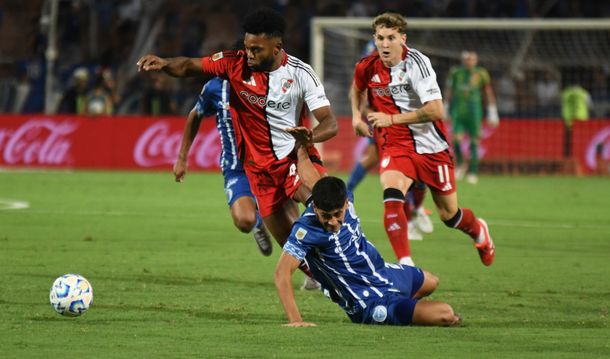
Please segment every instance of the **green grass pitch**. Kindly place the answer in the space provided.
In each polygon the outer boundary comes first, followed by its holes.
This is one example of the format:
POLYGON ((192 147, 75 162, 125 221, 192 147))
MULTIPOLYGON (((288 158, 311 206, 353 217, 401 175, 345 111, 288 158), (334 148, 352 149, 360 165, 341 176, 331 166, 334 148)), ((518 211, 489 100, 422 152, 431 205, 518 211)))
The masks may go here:
MULTIPOLYGON (((431 298, 449 302, 464 319, 463 326, 455 328, 396 327, 352 325, 339 307, 318 292, 295 292, 304 319, 319 324, 314 328, 282 328, 285 318, 271 278, 280 249, 276 244, 271 258, 260 255, 251 236, 239 233, 232 225, 222 187, 222 176, 214 173, 190 173, 183 184, 174 183, 171 173, 97 172, 0 172, 0 202, 9 199, 29 202, 29 209, 0 210, 0 358, 92 357, 97 358, 428 358, 610 358, 610 334, 608 312, 610 305, 610 181, 606 178, 537 177, 483 177, 477 186, 458 183, 460 203, 488 221, 497 247, 496 262, 488 269, 481 264, 469 238, 457 231, 448 229, 434 216, 435 231, 420 242, 411 242, 416 264, 440 276, 441 285, 431 298), (56 276, 73 272, 87 277, 94 288, 94 304, 84 316, 70 320, 55 313, 48 302, 49 289, 56 276)), ((374 243, 388 261, 395 260, 382 226, 381 190, 376 175, 370 175, 356 191, 356 207, 368 239, 374 243)), ((304 277, 296 272, 293 285, 298 288, 304 277)))

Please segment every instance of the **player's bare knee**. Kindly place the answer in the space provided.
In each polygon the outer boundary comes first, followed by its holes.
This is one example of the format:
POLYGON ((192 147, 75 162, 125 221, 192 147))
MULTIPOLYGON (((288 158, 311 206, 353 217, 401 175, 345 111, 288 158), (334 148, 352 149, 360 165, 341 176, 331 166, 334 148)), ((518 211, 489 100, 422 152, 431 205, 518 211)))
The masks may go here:
POLYGON ((256 224, 256 219, 253 215, 252 218, 246 217, 235 217, 234 219, 234 223, 235 227, 241 231, 243 233, 250 233, 256 224))
POLYGON ((424 270, 424 285, 429 288, 434 289, 438 288, 439 282, 439 277, 429 272, 424 270))

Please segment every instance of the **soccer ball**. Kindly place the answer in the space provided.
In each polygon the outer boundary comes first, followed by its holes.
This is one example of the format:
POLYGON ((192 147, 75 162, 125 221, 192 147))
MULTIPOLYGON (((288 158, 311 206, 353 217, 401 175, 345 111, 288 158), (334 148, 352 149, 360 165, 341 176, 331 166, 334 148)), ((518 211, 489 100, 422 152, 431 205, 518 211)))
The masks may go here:
POLYGON ((91 286, 87 279, 77 274, 67 274, 57 278, 54 282, 50 290, 50 302, 54 310, 61 315, 72 317, 79 316, 88 310, 93 300, 93 291, 91 286))

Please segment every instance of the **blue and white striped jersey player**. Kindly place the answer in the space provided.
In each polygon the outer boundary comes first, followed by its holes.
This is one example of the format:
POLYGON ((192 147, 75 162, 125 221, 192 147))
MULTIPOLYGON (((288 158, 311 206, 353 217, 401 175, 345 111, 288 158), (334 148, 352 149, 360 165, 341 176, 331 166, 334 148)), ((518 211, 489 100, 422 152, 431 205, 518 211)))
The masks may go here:
POLYGON ((252 233, 262 255, 268 256, 273 252, 270 237, 257 210, 256 201, 238 155, 234 129, 229 108, 229 82, 216 76, 205 84, 194 107, 189 113, 183 134, 180 151, 174 166, 174 174, 177 182, 183 182, 186 173, 188 152, 198 132, 202 118, 214 115, 216 116, 216 124, 221 140, 220 166, 222 170, 224 179, 224 188, 234 225, 243 233, 252 233))
POLYGON ((311 203, 294 225, 276 267, 275 282, 279 297, 288 318, 288 326, 312 326, 316 324, 303 321, 295 301, 294 294, 291 284, 291 275, 303 260, 307 262, 315 280, 319 282, 324 293, 342 308, 353 323, 397 325, 428 325, 449 326, 457 324, 461 321, 448 303, 418 300, 434 291, 438 284, 437 277, 419 268, 406 265, 386 263, 374 246, 366 240, 353 206, 353 195, 347 192, 345 184, 340 178, 328 176, 318 180, 313 187, 311 203))

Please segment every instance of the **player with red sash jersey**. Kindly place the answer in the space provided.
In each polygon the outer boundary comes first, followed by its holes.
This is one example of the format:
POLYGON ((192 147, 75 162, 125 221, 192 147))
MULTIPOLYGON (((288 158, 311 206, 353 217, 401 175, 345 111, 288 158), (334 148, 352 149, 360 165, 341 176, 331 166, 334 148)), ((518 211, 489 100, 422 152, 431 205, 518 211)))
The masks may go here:
POLYGON ((381 161, 380 178, 384 191, 384 224, 387 234, 400 262, 413 265, 407 237, 407 220, 403 205, 406 192, 416 179, 429 186, 440 217, 447 226, 462 230, 473 239, 482 262, 488 266, 492 264, 495 254, 495 248, 485 221, 476 217, 470 209, 458 207, 453 165, 443 121, 443 105, 441 92, 429 59, 417 50, 406 46, 406 21, 400 14, 384 13, 375 18, 372 25, 377 52, 363 59, 356 65, 351 92, 353 126, 356 133, 362 136, 373 136, 366 122, 355 120, 361 118, 362 105, 367 99, 371 110, 366 116, 370 124, 375 128, 374 135, 378 142, 381 161))
POLYGON ((220 77, 228 80, 230 84, 231 115, 233 119, 240 155, 265 224, 280 245, 284 244, 291 230, 292 223, 299 217, 298 207, 292 199, 305 203, 311 193, 310 189, 302 185, 296 169, 297 158, 294 150, 296 142, 307 145, 318 172, 324 172, 318 153, 310 144, 325 141, 334 136, 338 129, 336 119, 332 112, 322 84, 310 66, 285 52, 282 40, 285 28, 285 21, 279 13, 269 9, 262 9, 249 14, 244 21, 244 50, 219 52, 209 57, 197 58, 162 58, 152 55, 143 56, 137 63, 139 71, 152 71, 161 70, 172 76, 182 77, 206 74, 220 77), (303 121, 307 116, 307 108, 319 123, 313 130, 303 126, 303 121))

